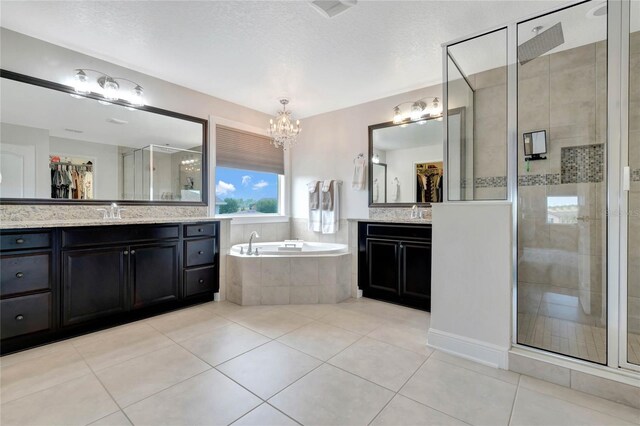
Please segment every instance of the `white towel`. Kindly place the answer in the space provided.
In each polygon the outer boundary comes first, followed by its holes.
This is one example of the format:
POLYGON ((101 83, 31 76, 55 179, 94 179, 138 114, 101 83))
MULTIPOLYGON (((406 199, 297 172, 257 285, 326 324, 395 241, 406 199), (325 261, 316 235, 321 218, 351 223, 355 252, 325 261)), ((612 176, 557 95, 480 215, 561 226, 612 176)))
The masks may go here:
POLYGON ((365 158, 356 158, 354 161, 354 170, 352 182, 352 189, 357 190, 365 190, 366 172, 365 174, 366 166, 366 162, 365 158))
POLYGON ((373 202, 378 202, 379 196, 379 188, 378 181, 376 178, 373 183, 373 202))
POLYGON ((309 207, 308 230, 315 232, 321 232, 321 225, 320 194, 319 186, 320 186, 318 181, 312 181, 307 184, 309 193, 309 207))
POLYGON ((336 233, 339 229, 339 193, 340 185, 335 181, 324 181, 322 188, 323 193, 321 196, 327 195, 328 196, 332 195, 332 204, 327 208, 323 208, 321 213, 322 227, 322 234, 331 234, 336 233))
POLYGON ((399 202, 400 192, 400 182, 396 179, 395 178, 391 185, 391 201, 395 202, 399 202))

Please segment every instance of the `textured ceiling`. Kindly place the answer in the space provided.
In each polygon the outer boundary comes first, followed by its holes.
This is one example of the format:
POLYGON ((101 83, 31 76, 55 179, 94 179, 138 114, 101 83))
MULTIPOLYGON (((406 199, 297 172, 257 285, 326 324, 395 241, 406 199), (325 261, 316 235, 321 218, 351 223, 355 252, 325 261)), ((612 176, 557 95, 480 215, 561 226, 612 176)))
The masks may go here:
POLYGON ((277 97, 288 96, 292 98, 291 107, 297 117, 305 117, 408 91, 441 81, 441 43, 453 39, 566 3, 561 1, 359 1, 357 6, 332 19, 325 18, 303 1, 50 1, 4 1, 0 3, 0 22, 3 27, 115 63, 177 84, 268 113, 274 113, 278 108, 277 97))

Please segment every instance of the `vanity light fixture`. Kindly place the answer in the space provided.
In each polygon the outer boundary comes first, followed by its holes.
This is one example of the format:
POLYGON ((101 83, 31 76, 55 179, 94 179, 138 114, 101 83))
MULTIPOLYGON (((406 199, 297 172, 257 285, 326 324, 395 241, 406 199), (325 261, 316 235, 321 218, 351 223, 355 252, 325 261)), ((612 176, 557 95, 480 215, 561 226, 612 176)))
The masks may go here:
POLYGON ((400 103, 393 108, 394 113, 393 122, 395 124, 400 124, 406 121, 419 121, 429 117, 435 117, 442 114, 442 109, 440 105, 438 96, 430 99, 432 101, 428 103, 424 101, 431 98, 426 97, 412 102, 411 101, 400 103), (412 104, 408 114, 402 114, 400 107, 400 106, 407 104, 412 104))
POLYGON ((377 153, 372 156, 372 163, 377 164, 381 163, 380 162, 380 159, 378 154, 377 153))
POLYGON ((76 93, 71 95, 76 98, 81 98, 93 92, 100 94, 104 99, 98 100, 100 104, 108 105, 115 101, 123 100, 132 106, 139 107, 145 105, 144 98, 144 91, 141 85, 131 80, 120 77, 113 77, 101 71, 90 69, 75 69, 74 88, 76 93), (95 82, 98 85, 92 88, 92 84, 86 72, 97 74, 98 76, 95 82), (120 86, 121 82, 125 82, 134 88, 128 92, 122 90, 120 86))
POLYGON ((291 116, 291 111, 286 111, 286 106, 290 100, 286 98, 282 98, 278 101, 283 105, 283 109, 277 113, 276 117, 270 120, 269 132, 272 139, 272 144, 277 148, 281 148, 285 150, 291 147, 295 144, 298 135, 301 131, 300 121, 296 120, 294 125, 291 116))

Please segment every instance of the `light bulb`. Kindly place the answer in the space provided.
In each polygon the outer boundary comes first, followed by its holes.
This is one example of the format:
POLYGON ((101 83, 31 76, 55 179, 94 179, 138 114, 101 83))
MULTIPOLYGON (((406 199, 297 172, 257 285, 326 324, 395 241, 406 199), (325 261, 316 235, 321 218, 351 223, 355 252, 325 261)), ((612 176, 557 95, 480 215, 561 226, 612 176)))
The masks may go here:
POLYGON ((91 92, 89 85, 89 80, 87 74, 81 69, 77 69, 75 77, 74 89, 77 93, 82 94, 87 94, 91 92))
POLYGON ((417 102, 414 102, 411 108, 411 118, 414 122, 415 121, 419 120, 424 115, 425 111, 426 105, 424 102, 420 101, 415 101, 417 102))
POLYGON ((106 77, 103 84, 103 95, 105 99, 114 101, 119 99, 119 86, 117 82, 110 77, 106 77))
POLYGON ((144 100, 143 96, 144 92, 142 87, 138 85, 136 85, 131 94, 130 103, 135 106, 144 106, 144 100))
POLYGON ((374 154, 372 158, 372 163, 377 164, 379 164, 380 161, 379 156, 378 154, 374 154))
POLYGON ((398 124, 402 122, 403 120, 400 110, 398 106, 394 107, 394 115, 393 122, 396 124, 398 124))

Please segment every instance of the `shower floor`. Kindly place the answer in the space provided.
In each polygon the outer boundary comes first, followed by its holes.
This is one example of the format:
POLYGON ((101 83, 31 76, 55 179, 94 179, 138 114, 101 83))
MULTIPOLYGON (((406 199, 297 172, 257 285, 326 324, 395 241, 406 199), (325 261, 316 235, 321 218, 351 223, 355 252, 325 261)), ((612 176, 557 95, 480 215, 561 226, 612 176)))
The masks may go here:
MULTIPOLYGON (((600 363, 606 363, 606 328, 599 327, 537 314, 518 313, 518 342, 530 346, 600 363)), ((628 338, 628 362, 635 364, 640 364, 640 335, 629 333, 628 338)))

